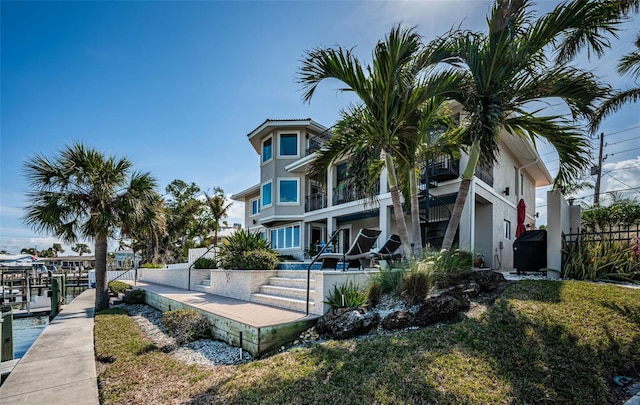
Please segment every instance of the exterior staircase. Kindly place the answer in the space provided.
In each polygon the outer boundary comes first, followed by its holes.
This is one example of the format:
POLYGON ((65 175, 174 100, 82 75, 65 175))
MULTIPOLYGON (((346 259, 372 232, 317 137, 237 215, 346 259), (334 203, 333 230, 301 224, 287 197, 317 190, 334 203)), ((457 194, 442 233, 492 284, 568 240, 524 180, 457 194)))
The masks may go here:
MULTIPOLYGON (((269 283, 261 286, 259 292, 251 294, 251 301, 257 303, 288 309, 300 312, 306 312, 307 282, 307 271, 280 270, 278 275, 269 279, 269 283)), ((315 305, 313 300, 315 284, 313 277, 310 281, 310 292, 309 311, 313 312, 315 305)))

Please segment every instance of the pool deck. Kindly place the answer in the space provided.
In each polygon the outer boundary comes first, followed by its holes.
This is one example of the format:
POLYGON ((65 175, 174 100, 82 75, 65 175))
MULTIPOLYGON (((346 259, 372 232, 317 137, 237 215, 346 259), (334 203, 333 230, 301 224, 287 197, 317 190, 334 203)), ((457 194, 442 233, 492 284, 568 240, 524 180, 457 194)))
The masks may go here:
POLYGON ((0 388, 0 404, 46 404, 50 405, 69 404, 98 405, 99 400, 93 338, 95 290, 91 289, 83 292, 68 305, 64 306, 61 312, 53 319, 19 362, 0 388))

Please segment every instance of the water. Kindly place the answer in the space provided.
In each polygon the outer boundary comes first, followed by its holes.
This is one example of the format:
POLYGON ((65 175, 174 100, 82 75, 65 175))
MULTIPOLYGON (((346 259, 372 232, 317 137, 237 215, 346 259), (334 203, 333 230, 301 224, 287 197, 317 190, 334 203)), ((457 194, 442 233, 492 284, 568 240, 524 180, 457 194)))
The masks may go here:
MULTIPOLYGON (((49 323, 49 319, 48 314, 44 316, 39 316, 13 319, 13 334, 14 358, 22 358, 24 355, 49 323)), ((66 304, 70 303, 73 299, 86 289, 86 287, 68 287, 66 293, 66 304)))

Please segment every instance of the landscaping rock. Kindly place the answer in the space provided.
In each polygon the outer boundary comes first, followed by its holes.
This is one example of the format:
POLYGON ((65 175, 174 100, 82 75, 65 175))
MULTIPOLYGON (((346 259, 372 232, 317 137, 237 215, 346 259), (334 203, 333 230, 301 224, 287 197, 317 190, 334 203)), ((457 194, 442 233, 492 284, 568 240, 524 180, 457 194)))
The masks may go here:
POLYGON ((459 312, 465 309, 464 303, 462 302, 452 294, 444 293, 438 296, 429 298, 424 300, 416 314, 414 322, 416 326, 427 326, 439 322, 448 320, 456 317, 459 312))
POLYGON ((413 325, 414 319, 414 315, 410 312, 406 310, 400 310, 389 314, 382 320, 381 325, 383 329, 388 330, 402 329, 413 325))
POLYGON ((507 281, 501 273, 487 270, 480 270, 468 273, 461 277, 460 283, 462 284, 470 282, 476 282, 480 287, 482 292, 490 292, 495 291, 501 288, 508 283, 507 281))
POLYGON ((474 298, 479 296, 481 292, 481 288, 479 284, 472 280, 468 280, 468 281, 462 283, 457 286, 456 288, 463 292, 466 296, 470 298, 474 298))
POLYGON ((450 296, 454 298, 460 302, 462 306, 462 310, 467 311, 470 307, 470 302, 469 297, 461 287, 455 287, 452 289, 442 293, 441 296, 443 295, 450 296))
POLYGON ((366 334, 378 325, 380 318, 379 313, 368 312, 361 308, 342 308, 338 309, 333 309, 319 319, 316 325, 316 331, 321 334, 326 334, 336 339, 345 339, 364 334, 366 334))

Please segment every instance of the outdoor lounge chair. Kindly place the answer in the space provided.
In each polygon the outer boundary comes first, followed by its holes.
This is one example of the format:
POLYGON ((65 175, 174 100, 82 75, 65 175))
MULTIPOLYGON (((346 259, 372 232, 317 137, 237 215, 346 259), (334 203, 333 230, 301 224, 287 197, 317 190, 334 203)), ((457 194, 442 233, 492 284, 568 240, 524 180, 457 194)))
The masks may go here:
POLYGON ((401 259, 403 256, 403 254, 396 251, 400 248, 402 244, 398 235, 393 233, 387 240, 381 248, 374 252, 372 252, 372 258, 379 260, 395 261, 401 259))
POLYGON ((344 270, 353 267, 363 267, 367 260, 371 258, 371 250, 381 232, 380 230, 376 230, 363 228, 358 233, 355 239, 347 252, 343 253, 323 253, 317 256, 316 260, 322 262, 321 269, 325 269, 330 268, 337 269, 338 262, 342 261, 346 262, 344 270))

